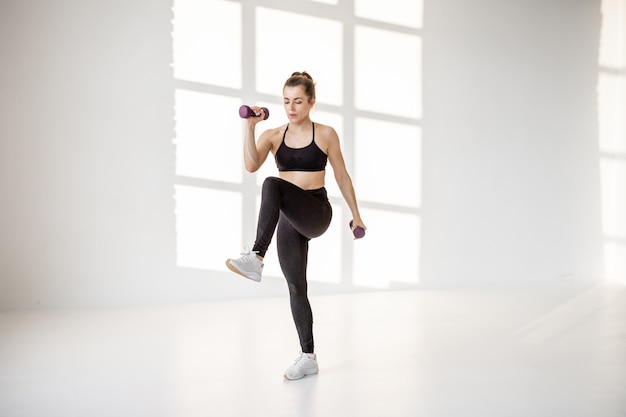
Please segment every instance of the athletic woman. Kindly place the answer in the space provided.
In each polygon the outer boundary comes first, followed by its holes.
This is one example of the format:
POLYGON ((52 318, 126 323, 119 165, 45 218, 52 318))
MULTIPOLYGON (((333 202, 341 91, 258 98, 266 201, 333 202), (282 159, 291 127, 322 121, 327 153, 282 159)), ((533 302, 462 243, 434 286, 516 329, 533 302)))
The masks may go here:
POLYGON ((264 110, 259 107, 252 107, 257 117, 248 117, 244 137, 244 159, 246 171, 256 172, 266 160, 268 153, 273 153, 280 177, 267 177, 263 183, 256 238, 253 248, 238 259, 227 259, 226 264, 229 269, 254 281, 260 281, 263 267, 263 259, 276 230, 278 256, 280 265, 288 284, 292 314, 300 340, 301 352, 295 363, 286 370, 284 376, 288 379, 299 379, 318 372, 317 358, 314 351, 312 310, 307 295, 307 275, 308 241, 325 233, 331 221, 332 211, 325 187, 325 166, 330 162, 339 188, 351 212, 353 220, 352 227, 366 228, 360 216, 353 186, 342 156, 338 135, 332 127, 313 122, 309 115, 316 102, 315 84, 311 76, 305 72, 295 72, 286 80, 283 90, 284 108, 289 120, 288 124, 264 131, 256 141, 255 136, 255 125, 265 118, 264 110))

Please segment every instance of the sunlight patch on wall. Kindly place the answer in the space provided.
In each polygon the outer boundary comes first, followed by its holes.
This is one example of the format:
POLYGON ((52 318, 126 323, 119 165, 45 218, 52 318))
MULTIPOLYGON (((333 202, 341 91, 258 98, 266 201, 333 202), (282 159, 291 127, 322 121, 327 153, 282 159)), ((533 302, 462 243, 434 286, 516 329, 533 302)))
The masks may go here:
POLYGON ((604 244, 605 267, 605 272, 607 277, 610 281, 626 285, 626 245, 615 242, 608 242, 604 244))
POLYGON ((356 122, 355 165, 355 181, 358 185, 360 198, 365 200, 388 204, 410 207, 419 207, 421 203, 421 151, 421 129, 416 126, 361 118, 357 118, 356 122))
POLYGON ((606 276, 609 280, 626 284, 626 211, 626 0, 602 0, 602 24, 599 57, 598 100, 598 114, 601 181, 603 230, 605 240, 604 251, 606 276))
POLYGON ((354 0, 355 15, 359 17, 415 28, 421 28, 423 23, 423 0, 387 0, 383 1, 361 0, 354 0))
POLYGON ((615 160, 606 158, 601 160, 600 169, 601 167, 602 188, 603 224, 605 236, 609 238, 620 238, 626 240, 626 160, 615 160))
POLYGON ((241 5, 235 2, 191 0, 174 0, 174 34, 173 38, 174 70, 174 76, 178 79, 235 88, 240 88, 242 76, 241 53, 242 46, 241 13, 241 5))
POLYGON ((602 12, 602 22, 599 57, 599 64, 602 67, 617 68, 622 68, 626 67, 626 38, 625 34, 626 28, 626 0, 602 0, 601 10, 602 12))
POLYGON ((421 64, 422 48, 421 39, 417 36, 372 28, 357 26, 355 30, 355 106, 359 109, 375 112, 413 118, 422 118, 422 68, 421 64))
POLYGON ((236 248, 240 247, 242 200, 240 193, 181 185, 175 185, 177 245, 177 265, 184 267, 218 270, 224 270, 224 248, 236 248))
POLYGON ((604 74, 600 73, 598 83, 598 93, 599 99, 598 103, 599 117, 599 137, 600 151, 605 153, 626 155, 626 116, 626 75, 604 74))
POLYGON ((281 94, 284 82, 292 72, 305 70, 311 74, 318 85, 317 92, 318 102, 339 105, 343 104, 343 76, 342 24, 337 21, 277 10, 257 7, 256 60, 257 64, 256 83, 259 92, 275 95, 281 94), (314 36, 305 36, 305 34, 314 34, 314 36), (278 50, 275 45, 281 46, 278 50))
MULTIPOLYGON (((258 215, 261 185, 267 176, 279 176, 271 153, 259 171, 251 174, 243 170, 242 145, 244 123, 235 113, 242 103, 267 107, 272 117, 256 125, 256 136, 288 122, 282 103, 282 88, 287 77, 294 71, 308 71, 316 81, 317 105, 311 114, 312 121, 332 126, 339 136, 345 163, 355 185, 361 213, 369 229, 365 239, 354 242, 347 224, 351 215, 334 178, 333 166, 327 165, 326 186, 334 211, 332 224, 324 235, 310 242, 309 281, 325 284, 380 288, 418 284, 420 227, 422 144, 420 121, 422 117, 422 1, 391 0, 385 3, 356 0, 352 11, 335 0, 295 0, 289 4, 278 2, 267 8, 242 0, 174 0, 173 42, 174 56, 175 106, 177 262, 179 266, 224 272, 225 247, 228 254, 244 245, 252 246, 258 215), (402 251, 409 254, 409 262, 401 267, 390 266, 382 260, 394 257, 402 251), (295 6, 315 7, 315 16, 293 12, 295 6)), ((266 256, 264 276, 283 276, 273 241, 266 256)))
POLYGON ((230 182, 241 182, 242 178, 241 135, 241 121, 231 113, 240 106, 240 99, 178 89, 175 93, 176 119, 176 174, 189 177, 209 179, 230 182))
POLYGON ((367 221, 368 230, 365 238, 355 243, 355 252, 353 269, 354 273, 353 281, 354 285, 375 288, 400 288, 405 285, 416 285, 419 281, 419 265, 421 222, 418 215, 371 209, 364 209, 362 215, 367 221))

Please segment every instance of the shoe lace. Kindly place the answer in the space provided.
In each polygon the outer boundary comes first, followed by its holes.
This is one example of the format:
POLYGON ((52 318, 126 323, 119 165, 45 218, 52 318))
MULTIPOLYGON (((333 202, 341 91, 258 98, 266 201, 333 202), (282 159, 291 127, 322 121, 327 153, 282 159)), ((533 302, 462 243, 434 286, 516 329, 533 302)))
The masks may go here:
POLYGON ((243 260, 248 263, 252 261, 257 260, 258 262, 257 254, 258 256, 259 251, 252 251, 248 246, 244 246, 243 252, 239 253, 244 256, 243 260))

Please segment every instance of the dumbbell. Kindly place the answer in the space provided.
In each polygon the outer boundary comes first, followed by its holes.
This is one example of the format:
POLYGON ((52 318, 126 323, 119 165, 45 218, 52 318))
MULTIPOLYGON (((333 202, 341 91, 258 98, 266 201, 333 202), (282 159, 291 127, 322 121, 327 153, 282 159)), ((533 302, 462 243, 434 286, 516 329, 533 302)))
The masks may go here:
MULTIPOLYGON (((353 234, 355 238, 363 238, 365 235, 365 231, 362 227, 358 226, 352 230, 353 234)), ((352 229, 353 221, 351 220, 349 224, 350 229, 352 229)))
MULTIPOLYGON (((242 105, 239 109, 239 114, 241 118, 257 117, 261 116, 256 114, 252 108, 246 105, 242 105)), ((264 111, 264 116, 263 120, 264 120, 268 119, 269 115, 269 110, 264 107, 260 108, 264 111)))

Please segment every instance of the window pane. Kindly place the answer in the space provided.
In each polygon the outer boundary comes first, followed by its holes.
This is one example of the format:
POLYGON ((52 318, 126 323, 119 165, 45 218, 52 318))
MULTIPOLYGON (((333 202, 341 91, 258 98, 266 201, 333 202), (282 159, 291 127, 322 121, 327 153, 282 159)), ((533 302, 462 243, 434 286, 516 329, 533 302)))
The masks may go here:
POLYGON ((599 137, 600 151, 608 153, 612 153, 626 155, 626 77, 613 74, 604 74, 600 73, 598 83, 598 107, 599 137))
POLYGON ((612 68, 626 67, 626 30, 625 26, 626 18, 626 2, 623 0, 602 0, 602 22, 600 39, 599 62, 600 66, 612 68))
POLYGON ((177 90, 175 95, 176 131, 176 174, 186 176, 231 182, 240 182, 242 177, 242 136, 241 119, 236 115, 240 104, 240 99, 183 90, 177 90))
POLYGON ((620 239, 626 239, 626 161, 616 159, 602 158, 600 162, 601 174, 603 220, 604 234, 608 237, 616 237, 620 239))
POLYGON ((241 66, 241 5, 235 2, 223 1, 185 0, 174 0, 174 8, 173 33, 174 76, 179 79, 240 89, 242 76, 241 66))
POLYGON ((606 279, 626 285, 626 245, 613 242, 609 242, 604 245, 606 279))
POLYGON ((356 16, 369 19, 400 25, 415 28, 421 28, 423 23, 423 0, 387 0, 383 1, 361 0, 355 0, 354 6, 356 16))
POLYGON ((421 177, 422 167, 421 130, 415 126, 358 118, 356 122, 355 155, 355 175, 359 199, 382 203, 413 207, 419 207, 421 203, 421 177))
POLYGON ((336 104, 343 104, 342 63, 343 56, 342 45, 342 24, 336 21, 259 7, 257 13, 256 60, 257 64, 256 81, 258 91, 282 97, 282 89, 285 81, 293 72, 307 70, 317 84, 317 102, 336 104), (306 36, 306 34, 315 34, 315 36, 306 36))
POLYGON ((422 94, 421 39, 415 36, 362 27, 356 27, 355 32, 355 103, 357 108, 382 113, 414 118, 422 118, 422 94))
POLYGON ((193 187, 180 185, 175 185, 176 213, 177 249, 177 265, 185 267, 218 270, 224 270, 224 262, 229 253, 224 252, 226 248, 231 251, 241 247, 241 219, 242 201, 239 193, 193 187))
POLYGON ((361 214, 368 229, 365 238, 354 242, 354 285, 376 288, 392 288, 396 285, 413 285, 419 283, 420 225, 420 218, 416 215, 390 212, 386 211, 363 209, 361 214), (380 260, 397 259, 399 254, 407 254, 402 257, 402 262, 386 262, 380 260))

